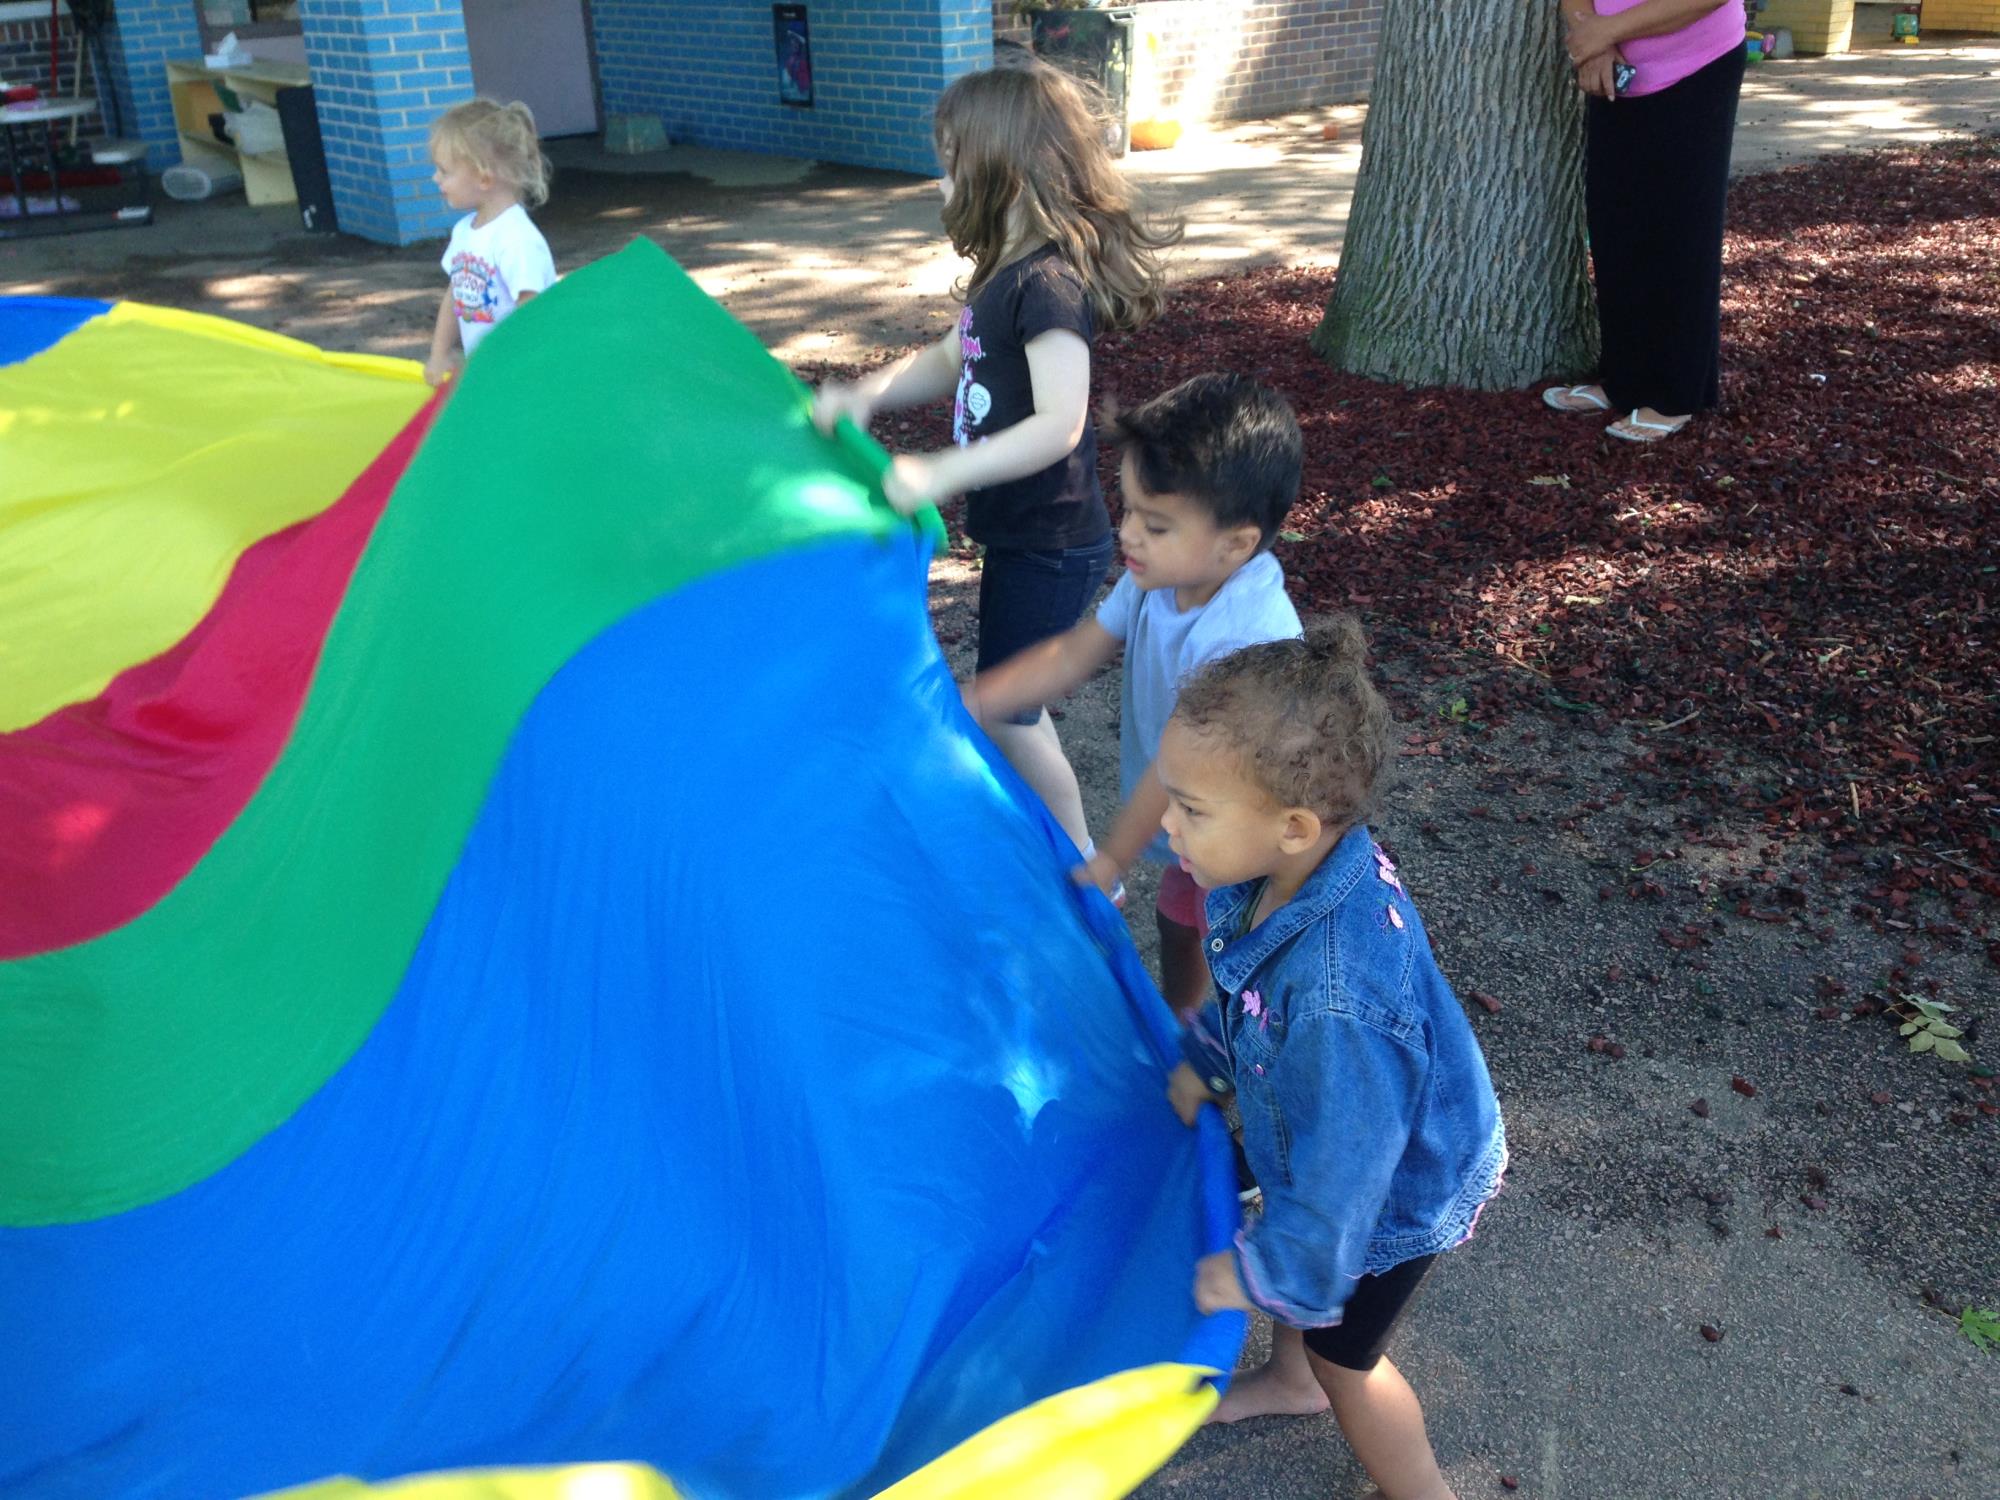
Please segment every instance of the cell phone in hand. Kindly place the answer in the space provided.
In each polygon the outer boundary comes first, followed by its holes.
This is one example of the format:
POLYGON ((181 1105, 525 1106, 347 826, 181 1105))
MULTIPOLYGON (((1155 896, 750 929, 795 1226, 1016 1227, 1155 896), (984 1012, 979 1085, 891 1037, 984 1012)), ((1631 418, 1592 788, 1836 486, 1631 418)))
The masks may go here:
POLYGON ((1638 70, 1635 66, 1619 58, 1614 63, 1614 93, 1619 96, 1623 96, 1635 78, 1638 70))

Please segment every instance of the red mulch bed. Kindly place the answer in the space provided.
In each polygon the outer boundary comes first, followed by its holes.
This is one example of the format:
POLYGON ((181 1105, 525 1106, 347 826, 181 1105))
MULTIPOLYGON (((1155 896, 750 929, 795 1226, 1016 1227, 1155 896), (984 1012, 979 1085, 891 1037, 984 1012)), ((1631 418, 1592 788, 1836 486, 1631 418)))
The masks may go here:
MULTIPOLYGON (((1990 141, 1842 157, 1740 181, 1732 196, 1724 318, 1724 407, 1669 443, 1641 449, 1602 436, 1603 420, 1556 414, 1530 394, 1403 391, 1332 372, 1306 347, 1331 285, 1331 273, 1277 269, 1184 284, 1154 328, 1099 346, 1098 389, 1138 398, 1207 368, 1249 371, 1290 395, 1309 443, 1305 492, 1280 551, 1302 609, 1357 608, 1386 647, 1413 655, 1475 724, 1528 707, 1655 731, 1635 772, 1695 802, 1759 808, 1773 831, 1820 832, 1838 845, 1882 845, 1864 861, 1897 886, 2000 895, 2000 215, 2000 154, 1990 141)), ((889 420, 879 433, 891 447, 936 445, 934 424, 889 420)))

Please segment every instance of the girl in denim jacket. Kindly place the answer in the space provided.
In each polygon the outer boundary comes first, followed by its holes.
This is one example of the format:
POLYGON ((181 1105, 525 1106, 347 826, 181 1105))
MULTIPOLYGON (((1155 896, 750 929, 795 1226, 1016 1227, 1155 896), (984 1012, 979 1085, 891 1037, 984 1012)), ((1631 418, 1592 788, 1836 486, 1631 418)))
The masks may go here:
POLYGON ((1398 1316, 1437 1255, 1468 1238, 1481 1205, 1497 1191, 1507 1152, 1490 1076, 1459 1002, 1436 965, 1414 905, 1364 821, 1392 750, 1388 711, 1366 673, 1366 644, 1357 620, 1346 615, 1303 638, 1255 645, 1215 662, 1183 686, 1155 763, 1171 800, 1163 824, 1175 855, 1206 894, 1207 954, 1216 992, 1193 1026, 1168 1092, 1180 1117, 1191 1126, 1202 1103, 1236 1093, 1246 1155, 1263 1191, 1263 1216, 1228 1250, 1199 1262, 1193 1295, 1200 1309, 1262 1310, 1276 1321, 1271 1362, 1234 1384, 1215 1419, 1331 1410, 1385 1500, 1448 1500, 1452 1493, 1435 1462, 1416 1395, 1384 1353, 1398 1316))

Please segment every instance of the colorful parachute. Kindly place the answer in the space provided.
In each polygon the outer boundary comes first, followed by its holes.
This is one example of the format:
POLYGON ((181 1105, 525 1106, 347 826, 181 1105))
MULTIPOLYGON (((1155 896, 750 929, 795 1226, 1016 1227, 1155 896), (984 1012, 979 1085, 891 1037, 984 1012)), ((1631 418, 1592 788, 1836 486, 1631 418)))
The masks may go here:
MULTIPOLYGON (((1172 1030, 1109 906, 1068 883, 1063 838, 965 718, 926 619, 924 574, 937 523, 906 524, 879 501, 880 450, 812 432, 801 386, 654 248, 642 244, 569 278, 497 330, 449 403, 431 402, 407 363, 340 357, 212 319, 129 305, 0 299, 0 1326, 0 1496, 236 1496, 345 1477, 318 1494, 447 1469, 592 1464, 614 1493, 741 1497, 1125 1494, 1201 1420, 1243 1334, 1241 1318, 1196 1316, 1191 1267, 1234 1228, 1234 1177, 1219 1120, 1186 1133, 1161 1099, 1172 1030)), ((414 1484, 422 1495, 558 1494, 564 1471, 414 1484)))

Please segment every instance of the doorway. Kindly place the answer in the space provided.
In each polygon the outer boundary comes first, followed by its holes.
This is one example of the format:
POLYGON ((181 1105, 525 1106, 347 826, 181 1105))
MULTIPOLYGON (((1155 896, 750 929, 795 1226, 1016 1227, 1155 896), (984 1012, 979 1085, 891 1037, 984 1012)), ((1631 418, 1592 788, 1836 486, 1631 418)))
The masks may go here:
POLYGON ((596 133, 599 127, 590 27, 586 0, 461 0, 475 91, 502 101, 520 100, 530 106, 543 138, 596 133))

